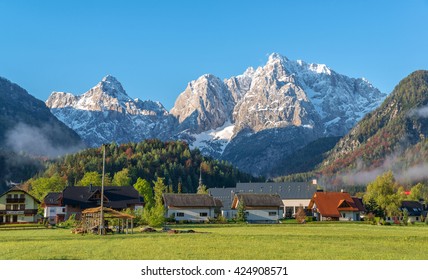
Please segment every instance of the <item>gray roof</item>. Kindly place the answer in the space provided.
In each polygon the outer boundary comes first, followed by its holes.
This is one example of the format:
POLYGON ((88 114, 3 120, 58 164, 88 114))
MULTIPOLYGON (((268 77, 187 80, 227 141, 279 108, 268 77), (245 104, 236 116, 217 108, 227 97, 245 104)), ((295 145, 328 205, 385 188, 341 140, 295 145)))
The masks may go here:
POLYGON ((209 195, 205 194, 178 194, 166 193, 168 194, 163 194, 163 198, 166 206, 169 207, 222 207, 221 203, 222 202, 209 195))
POLYGON ((237 183, 236 188, 211 188, 208 190, 211 195, 216 198, 221 200, 225 208, 229 208, 233 200, 234 194, 239 193, 248 193, 271 194, 277 194, 283 199, 311 199, 313 195, 316 191, 316 186, 308 182, 282 182, 278 183, 274 182, 270 183, 263 183, 237 183))
MULTIPOLYGON (((143 199, 135 188, 131 186, 104 186, 104 196, 108 199, 104 202, 104 206, 115 209, 124 209, 138 205, 143 203, 143 199)), ((100 202, 100 199, 93 199, 97 193, 101 193, 101 187, 97 186, 85 187, 73 186, 75 187, 67 187, 64 189, 62 194, 63 198, 63 205, 79 205, 81 209, 91 208, 99 206, 100 202)))
POLYGON ((49 192, 45 197, 43 201, 45 205, 61 205, 62 192, 49 192))
POLYGON ((279 195, 273 194, 265 194, 245 193, 238 193, 240 194, 236 194, 236 196, 239 200, 239 202, 244 202, 245 206, 248 207, 284 207, 283 202, 279 195))
POLYGON ((273 182, 271 183, 237 183, 236 189, 238 193, 244 192, 247 193, 259 193, 278 194, 283 199, 311 199, 315 191, 316 193, 316 186, 310 183, 306 182, 273 182))

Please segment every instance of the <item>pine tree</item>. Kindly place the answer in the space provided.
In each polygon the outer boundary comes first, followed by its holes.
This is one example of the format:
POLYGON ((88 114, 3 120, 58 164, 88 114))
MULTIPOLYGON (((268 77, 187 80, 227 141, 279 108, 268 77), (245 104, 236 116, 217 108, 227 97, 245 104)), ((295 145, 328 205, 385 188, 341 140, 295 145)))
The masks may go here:
POLYGON ((237 209, 237 214, 236 218, 237 222, 246 222, 246 209, 244 201, 239 201, 237 209))

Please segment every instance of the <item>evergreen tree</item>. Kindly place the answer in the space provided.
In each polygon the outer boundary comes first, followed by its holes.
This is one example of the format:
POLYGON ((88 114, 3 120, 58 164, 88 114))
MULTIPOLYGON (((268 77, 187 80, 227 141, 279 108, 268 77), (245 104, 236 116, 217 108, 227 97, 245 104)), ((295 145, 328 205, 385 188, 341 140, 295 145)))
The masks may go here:
POLYGON ((237 222, 246 222, 246 207, 244 201, 239 201, 237 209, 237 214, 236 218, 237 222))

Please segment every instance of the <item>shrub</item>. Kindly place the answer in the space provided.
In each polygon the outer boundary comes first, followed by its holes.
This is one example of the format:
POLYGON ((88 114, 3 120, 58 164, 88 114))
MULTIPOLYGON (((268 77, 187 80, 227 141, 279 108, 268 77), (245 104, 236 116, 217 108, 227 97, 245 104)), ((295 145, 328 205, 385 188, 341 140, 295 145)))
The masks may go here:
POLYGON ((75 214, 72 214, 67 220, 63 222, 58 225, 60 227, 68 228, 72 227, 76 227, 78 223, 78 222, 75 217, 75 214))
POLYGON ((306 222, 306 218, 307 218, 306 214, 303 208, 304 207, 299 207, 295 215, 296 220, 298 223, 302 223, 306 222))
POLYGON ((366 223, 374 225, 377 223, 375 217, 373 213, 369 213, 365 216, 364 220, 366 223))

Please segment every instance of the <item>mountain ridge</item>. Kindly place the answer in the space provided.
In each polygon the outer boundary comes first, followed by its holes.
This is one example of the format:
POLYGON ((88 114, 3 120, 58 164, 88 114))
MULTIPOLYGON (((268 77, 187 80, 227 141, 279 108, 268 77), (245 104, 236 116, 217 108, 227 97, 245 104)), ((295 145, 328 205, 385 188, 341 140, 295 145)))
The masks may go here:
MULTIPOLYGON (((242 139, 255 143, 263 138, 266 153, 260 156, 277 157, 275 149, 284 156, 321 137, 338 136, 344 135, 368 112, 375 108, 386 96, 364 79, 354 79, 337 73, 323 64, 311 64, 301 61, 294 61, 274 52, 269 57, 266 64, 255 69, 250 67, 242 74, 223 80, 211 74, 206 74, 188 83, 186 88, 177 98, 173 108, 168 112, 160 102, 147 101, 146 110, 139 110, 142 106, 137 99, 130 99, 118 80, 109 75, 96 86, 80 96, 79 102, 87 106, 78 106, 77 101, 67 94, 55 91, 46 102, 56 116, 79 134, 90 147, 113 141, 120 143, 132 141, 136 142, 150 138, 158 138, 162 140, 185 140, 194 148, 199 148, 209 155, 230 161, 245 171, 255 175, 264 175, 269 173, 269 167, 260 167, 257 160, 249 160, 236 143, 246 146, 242 139), (271 141, 275 136, 293 137, 289 131, 301 131, 296 141, 287 141, 281 138, 271 141), (109 80, 113 85, 114 90, 102 84, 104 80, 109 80), (253 172, 252 170, 263 170, 263 174, 253 172), (290 143, 285 148, 280 141, 290 143), (116 94, 102 94, 113 90, 116 94)), ((282 159, 271 162, 263 160, 269 166, 282 159)), ((248 145, 247 149, 255 148, 248 145)))

